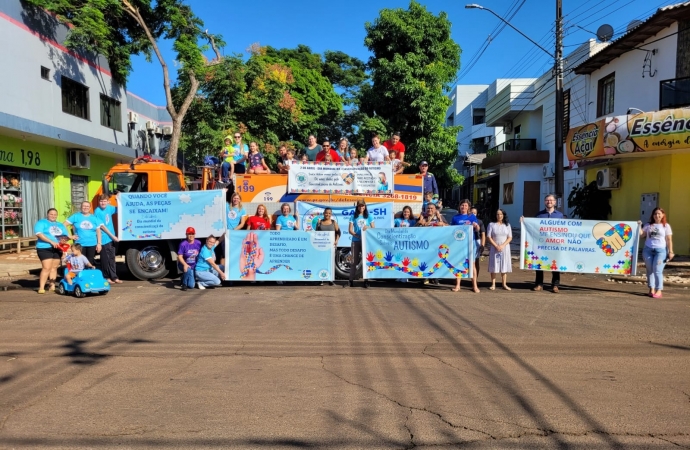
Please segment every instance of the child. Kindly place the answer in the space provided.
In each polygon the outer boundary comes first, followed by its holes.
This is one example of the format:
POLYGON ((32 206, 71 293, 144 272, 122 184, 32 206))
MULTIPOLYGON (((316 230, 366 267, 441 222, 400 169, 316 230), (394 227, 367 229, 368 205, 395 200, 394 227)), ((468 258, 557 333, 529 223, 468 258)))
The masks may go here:
POLYGON ((84 255, 81 254, 82 246, 79 244, 73 244, 72 249, 73 254, 64 256, 64 261, 68 266, 69 271, 66 277, 67 283, 71 286, 73 282, 72 280, 86 267, 95 268, 84 255))
POLYGON ((393 168, 393 174, 402 174, 405 167, 409 166, 409 164, 401 161, 398 157, 398 153, 397 150, 389 150, 389 156, 391 160, 393 168))
POLYGON ((351 165, 357 165, 360 163, 359 160, 357 151, 355 148, 351 148, 350 151, 350 157, 349 161, 351 165))
POLYGON ((333 163, 333 159, 331 153, 329 152, 325 154, 323 162, 329 165, 332 163, 333 163))
POLYGON ((428 205, 433 203, 434 205, 433 198, 433 193, 431 192, 427 192, 424 196, 424 198, 422 208, 422 215, 426 218, 427 214, 428 205))
POLYGON ((250 142, 250 151, 248 157, 250 169, 249 172, 251 174, 270 174, 270 170, 266 164, 264 160, 263 156, 258 150, 258 144, 255 142, 250 142))
POLYGON ((305 152, 301 157, 301 162, 303 163, 307 163, 309 162, 309 158, 307 154, 305 152))
POLYGON ((432 198, 432 201, 435 205, 436 203, 437 208, 439 211, 442 210, 442 202, 438 194, 434 194, 432 198))

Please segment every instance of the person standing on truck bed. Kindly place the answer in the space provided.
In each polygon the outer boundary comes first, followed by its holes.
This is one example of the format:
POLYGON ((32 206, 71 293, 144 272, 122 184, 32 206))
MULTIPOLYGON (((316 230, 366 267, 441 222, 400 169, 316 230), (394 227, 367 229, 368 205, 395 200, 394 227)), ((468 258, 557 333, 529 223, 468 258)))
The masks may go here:
POLYGON ((309 135, 308 140, 308 144, 303 150, 304 154, 307 154, 308 160, 314 162, 318 153, 322 151, 322 146, 318 144, 314 135, 309 135))
POLYGON ((118 239, 115 234, 112 216, 117 213, 117 208, 109 203, 109 198, 106 194, 99 197, 99 207, 94 211, 94 215, 101 221, 101 230, 104 234, 101 241, 102 245, 100 256, 101 269, 106 280, 111 284, 115 283, 119 284, 123 282, 118 277, 116 270, 116 243, 118 239))
POLYGON ((372 137, 372 147, 368 149, 364 158, 364 163, 373 162, 379 162, 390 161, 388 150, 387 151, 386 147, 380 144, 380 138, 378 134, 374 134, 372 137))
POLYGON ((431 192, 433 196, 433 194, 438 194, 438 188, 436 180, 433 174, 428 173, 428 161, 422 161, 419 166, 420 172, 423 178, 423 193, 425 196, 427 192, 431 192))
POLYGON ((400 133, 401 132, 397 131, 392 134, 390 139, 384 142, 383 144, 389 151, 396 151, 398 156, 399 156, 400 162, 404 162, 405 151, 406 149, 405 145, 400 141, 400 133))
POLYGON ((81 203, 81 212, 72 215, 63 223, 67 229, 73 228, 73 234, 76 234, 79 242, 82 246, 83 253, 92 265, 95 265, 95 257, 96 253, 101 251, 102 247, 102 236, 100 228, 101 222, 96 216, 91 213, 91 205, 87 200, 81 203))
POLYGON ((322 151, 317 154, 316 158, 316 162, 321 162, 325 161, 326 154, 330 154, 333 162, 340 162, 341 158, 337 152, 331 148, 330 141, 326 138, 323 143, 322 147, 322 151))
POLYGON ((223 173, 222 177, 224 182, 229 182, 235 173, 240 174, 246 173, 245 164, 249 150, 248 146, 242 142, 242 135, 237 131, 233 136, 235 141, 227 155, 223 164, 221 172, 223 173))

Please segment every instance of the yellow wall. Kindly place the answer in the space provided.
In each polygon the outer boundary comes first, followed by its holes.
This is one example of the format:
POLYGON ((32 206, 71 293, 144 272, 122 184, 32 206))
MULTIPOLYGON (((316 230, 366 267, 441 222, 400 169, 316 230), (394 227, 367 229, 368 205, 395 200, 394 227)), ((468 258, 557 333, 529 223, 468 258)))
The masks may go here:
MULTIPOLYGON (((610 203, 612 209, 611 220, 638 220, 642 193, 659 193, 658 205, 666 211, 667 219, 673 230, 674 251, 678 254, 685 255, 690 255, 690 153, 677 154, 653 157, 642 157, 613 164, 608 167, 618 167, 620 171, 621 183, 620 189, 612 190, 612 197, 610 203)), ((587 170, 587 181, 590 182, 596 179, 597 168, 587 170)))

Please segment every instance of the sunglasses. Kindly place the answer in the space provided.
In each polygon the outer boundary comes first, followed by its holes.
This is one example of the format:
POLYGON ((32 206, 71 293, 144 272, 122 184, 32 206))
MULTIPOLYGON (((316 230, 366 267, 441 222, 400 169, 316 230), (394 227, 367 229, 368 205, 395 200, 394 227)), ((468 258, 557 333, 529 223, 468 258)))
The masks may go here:
POLYGON ((234 138, 241 138, 241 136, 239 135, 235 135, 234 138))

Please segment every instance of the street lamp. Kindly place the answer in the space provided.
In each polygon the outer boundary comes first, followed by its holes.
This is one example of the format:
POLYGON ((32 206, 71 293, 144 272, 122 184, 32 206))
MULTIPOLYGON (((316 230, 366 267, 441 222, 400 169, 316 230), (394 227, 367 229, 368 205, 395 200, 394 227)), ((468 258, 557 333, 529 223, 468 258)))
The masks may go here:
POLYGON ((559 207, 562 208, 561 201, 563 197, 564 186, 563 165, 563 121, 564 115, 563 92, 563 58, 562 51, 563 47, 562 40, 562 0, 556 0, 556 24, 555 31, 556 35, 555 54, 551 53, 518 29, 505 19, 490 9, 477 4, 466 4, 465 9, 478 9, 488 11, 504 23, 513 29, 540 49, 554 59, 555 89, 556 87, 555 114, 555 184, 556 194, 559 203, 559 207))

